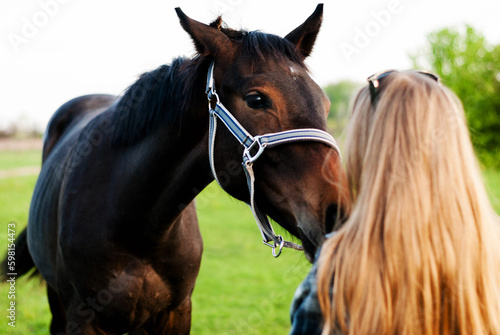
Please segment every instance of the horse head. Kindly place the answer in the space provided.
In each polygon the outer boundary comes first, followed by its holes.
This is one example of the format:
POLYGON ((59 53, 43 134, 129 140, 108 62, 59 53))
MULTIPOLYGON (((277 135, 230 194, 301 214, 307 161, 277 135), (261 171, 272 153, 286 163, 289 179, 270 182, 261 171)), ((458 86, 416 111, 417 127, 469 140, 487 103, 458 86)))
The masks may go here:
MULTIPOLYGON (((211 24, 206 25, 188 17, 178 8, 177 12, 182 26, 191 37, 200 58, 200 65, 214 62, 213 75, 218 97, 241 125, 253 136, 297 129, 311 129, 326 130, 330 102, 320 87, 312 79, 304 62, 311 52, 321 25, 323 6, 319 4, 313 14, 284 38, 256 31, 250 32, 235 30, 225 27, 220 17, 211 24)), ((259 159, 254 162, 256 206, 293 235, 301 239, 307 258, 312 261, 315 252, 327 233, 350 211, 347 185, 339 152, 319 141, 287 143, 264 151, 259 159)), ((219 127, 213 153, 215 175, 219 177, 221 186, 232 196, 247 203, 251 201, 244 171, 240 164, 243 148, 226 127, 219 127)))

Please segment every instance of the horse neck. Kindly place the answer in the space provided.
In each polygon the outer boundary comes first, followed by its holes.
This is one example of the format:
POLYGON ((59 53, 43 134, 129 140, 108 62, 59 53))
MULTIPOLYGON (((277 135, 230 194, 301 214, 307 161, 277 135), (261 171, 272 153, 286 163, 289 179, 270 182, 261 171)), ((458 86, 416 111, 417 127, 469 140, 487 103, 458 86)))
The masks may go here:
MULTIPOLYGON (((184 209, 213 179, 210 170, 208 154, 208 112, 203 83, 194 89, 200 93, 195 95, 196 99, 187 103, 178 103, 177 108, 183 108, 176 111, 181 117, 179 122, 170 122, 160 123, 150 129, 145 136, 124 145, 118 143, 117 151, 116 182, 121 184, 117 197, 122 200, 117 201, 126 213, 133 208, 135 214, 141 216, 146 215, 152 230, 160 234, 166 227, 177 219, 184 209)), ((130 124, 141 110, 128 113, 129 120, 124 120, 126 125, 130 124)))
MULTIPOLYGON (((150 219, 154 222, 173 222, 193 200, 213 179, 210 170, 208 152, 208 110, 206 115, 200 119, 192 118, 185 118, 179 129, 167 129, 170 127, 161 127, 149 137, 145 143, 146 149, 149 153, 147 158, 148 162, 144 161, 141 163, 150 167, 147 173, 149 181, 145 185, 155 185, 156 197, 153 201, 150 211, 150 219)), ((199 114, 199 109, 195 112, 191 110, 191 114, 199 114)), ((147 192, 151 192, 151 187, 147 187, 147 192)))
POLYGON ((114 137, 116 161, 114 181, 119 185, 119 191, 115 192, 117 198, 116 202, 124 213, 131 213, 130 217, 146 219, 149 223, 148 227, 152 235, 159 236, 175 222, 183 211, 193 200, 213 179, 210 169, 208 154, 208 123, 209 119, 207 101, 204 93, 206 72, 201 70, 196 61, 178 59, 173 62, 170 70, 164 67, 143 77, 133 86, 115 108, 118 126, 114 137), (147 92, 142 101, 142 92, 147 92))

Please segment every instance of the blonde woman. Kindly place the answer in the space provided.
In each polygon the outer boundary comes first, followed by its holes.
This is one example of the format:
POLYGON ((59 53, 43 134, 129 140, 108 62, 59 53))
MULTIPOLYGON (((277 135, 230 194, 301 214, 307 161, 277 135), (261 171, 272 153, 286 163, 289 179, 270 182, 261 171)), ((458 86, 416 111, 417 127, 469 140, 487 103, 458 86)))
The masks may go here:
POLYGON ((345 157, 353 209, 347 222, 326 241, 310 274, 297 290, 292 307, 292 334, 475 334, 500 334, 500 223, 487 197, 465 123, 464 112, 458 99, 431 74, 418 71, 387 71, 371 77, 355 98, 347 133, 345 157))

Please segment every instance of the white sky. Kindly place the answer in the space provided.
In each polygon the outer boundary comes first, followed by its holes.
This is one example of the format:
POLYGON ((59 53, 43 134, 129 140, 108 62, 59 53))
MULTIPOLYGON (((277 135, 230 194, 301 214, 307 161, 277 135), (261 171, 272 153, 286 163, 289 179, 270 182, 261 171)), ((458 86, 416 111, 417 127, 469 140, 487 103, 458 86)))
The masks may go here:
MULTIPOLYGON (((230 27, 258 30, 283 36, 300 24, 311 14, 319 1, 267 0, 100 0, 5 0, 0 3, 0 129, 14 120, 22 120, 27 124, 36 124, 44 128, 52 113, 67 100, 80 95, 92 93, 104 93, 119 94, 135 80, 139 74, 170 62, 178 55, 192 56, 194 51, 188 36, 180 27, 174 8, 180 6, 187 15, 202 22, 208 23, 221 13, 230 27)), ((500 44, 500 0, 361 0, 355 1, 325 0, 323 25, 312 55, 307 62, 314 77, 321 86, 344 79, 349 79, 361 82, 372 73, 389 68, 407 68, 411 66, 408 55, 426 44, 425 38, 428 33, 447 26, 462 26, 467 22, 483 33, 491 44, 500 44), (342 45, 358 48, 357 52, 348 56, 341 49, 342 45), (361 37, 360 30, 372 36, 361 37)))

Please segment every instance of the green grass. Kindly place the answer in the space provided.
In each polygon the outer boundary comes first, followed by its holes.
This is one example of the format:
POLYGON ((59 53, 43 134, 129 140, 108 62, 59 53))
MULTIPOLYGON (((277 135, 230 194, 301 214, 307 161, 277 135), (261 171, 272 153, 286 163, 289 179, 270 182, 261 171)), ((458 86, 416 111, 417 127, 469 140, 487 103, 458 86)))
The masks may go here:
MULTIPOLYGON (((7 305, 10 301, 8 297, 9 286, 4 284, 0 285, 0 301, 1 305, 0 309, 4 311, 0 325, 0 334, 48 334, 49 315, 47 299, 45 293, 45 287, 41 284, 39 280, 28 280, 24 278, 16 280, 15 304, 16 302, 16 327, 13 328, 7 325, 6 311, 7 305)), ((36 181, 36 176, 23 177, 4 179, 0 179, 0 225, 3 236, 0 241, 0 255, 3 256, 7 247, 7 226, 9 222, 15 222, 17 235, 26 226, 31 195, 33 189, 36 181)))
MULTIPOLYGON (((197 202, 200 226, 204 240, 204 251, 201 268, 193 296, 192 334, 260 334, 269 333, 284 334, 289 331, 289 308, 295 289, 305 276, 310 266, 300 252, 286 249, 278 259, 274 259, 269 248, 262 245, 259 232, 247 206, 229 197, 217 185, 212 184, 198 197, 197 202)), ((0 334, 47 334, 50 317, 44 286, 37 280, 22 278, 16 282, 16 296, 17 316, 15 329, 8 326, 4 315, 0 324, 0 334)), ((16 222, 18 234, 26 224, 31 194, 35 184, 36 176, 0 179, 0 230, 4 232, 4 238, 0 240, 1 255, 6 249, 6 239, 7 227, 8 222, 16 222)), ((500 213, 500 171, 487 170, 483 173, 495 210, 500 213)), ((0 151, 0 158, 13 157, 15 162, 0 161, 5 166, 18 167, 36 165, 36 159, 39 155, 32 152, 26 152, 8 156, 0 151)), ((5 311, 8 301, 7 296, 8 286, 3 283, 0 287, 0 308, 5 311)), ((284 232, 275 226, 279 234, 284 232)))
POLYGON ((262 334, 272 329, 273 333, 284 334, 289 331, 289 308, 295 289, 305 276, 310 267, 302 254, 293 250, 286 249, 278 259, 273 259, 270 249, 262 244, 260 234, 248 207, 224 194, 217 185, 211 184, 198 199, 198 213, 205 247, 200 274, 193 296, 193 334, 262 334))
POLYGON ((0 170, 17 168, 22 167, 41 166, 41 152, 38 150, 28 150, 26 151, 0 151, 0 170))
MULTIPOLYGON (((201 268, 193 296, 192 334, 263 334, 272 329, 273 333, 283 334, 289 331, 289 307, 295 290, 306 274, 310 266, 302 253, 287 248, 277 260, 272 257, 270 249, 262 244, 260 234, 248 207, 225 194, 216 184, 211 184, 197 199, 199 221, 204 241, 204 251, 201 268)), ((39 281, 22 278, 16 282, 16 296, 17 316, 15 329, 8 326, 4 315, 0 324, 0 334, 47 334, 50 320, 50 316, 44 285, 40 285, 39 281)), ((36 180, 36 176, 4 179, 0 179, 0 229, 6 233, 8 222, 16 222, 19 234, 26 224, 31 196, 36 180)), ((0 309, 7 305, 8 285, 2 284, 0 288, 0 309)), ((4 254, 6 247, 6 236, 0 242, 0 254, 4 254)), ((18 161, 30 162, 29 157, 17 157, 18 161)), ((287 234, 275 227, 279 233, 287 234)))

